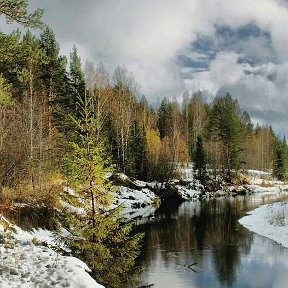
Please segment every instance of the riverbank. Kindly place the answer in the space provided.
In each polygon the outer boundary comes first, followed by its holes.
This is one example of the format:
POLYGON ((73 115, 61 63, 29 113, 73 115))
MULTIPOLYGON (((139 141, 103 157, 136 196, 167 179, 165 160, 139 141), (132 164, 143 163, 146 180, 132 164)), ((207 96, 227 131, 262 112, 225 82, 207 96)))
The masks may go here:
POLYGON ((258 208, 252 211, 246 216, 240 219, 239 222, 245 227, 251 231, 258 234, 271 239, 285 247, 288 248, 288 202, 286 199, 285 201, 261 206, 258 208))
MULTIPOLYGON (((5 260, 0 264, 0 286, 4 288, 7 287, 26 287, 37 286, 40 282, 42 287, 55 287, 55 283, 60 287, 67 287, 98 288, 103 287, 90 277, 87 265, 78 259, 62 255, 55 250, 56 247, 52 232, 45 230, 32 230, 32 232, 25 232, 16 226, 12 229, 5 232, 0 224, 0 258, 5 260)), ((193 178, 193 171, 190 169, 185 169, 182 179, 170 181, 169 186, 164 187, 161 183, 153 182, 150 183, 137 180, 132 180, 124 174, 120 174, 114 180, 117 184, 118 188, 115 193, 115 200, 111 207, 112 208, 121 204, 124 207, 121 214, 126 220, 137 219, 143 219, 152 216, 163 200, 161 196, 164 190, 166 195, 174 197, 181 201, 189 201, 205 199, 222 196, 232 196, 257 193, 266 197, 285 194, 288 190, 288 185, 282 182, 276 181, 272 178, 270 172, 247 171, 246 179, 250 183, 243 184, 227 185, 221 182, 218 183, 219 186, 213 191, 205 191, 203 186, 198 180, 193 178)), ((243 225, 252 230, 256 225, 263 228, 254 232, 261 234, 266 228, 263 223, 260 226, 258 222, 264 212, 262 212, 250 222, 244 223, 243 225)), ((275 231, 275 223, 280 225, 282 238, 288 238, 281 229, 282 215, 275 214, 269 218, 272 226, 270 231, 275 231)), ((269 235, 263 235, 270 238, 269 235)))
POLYGON ((274 197, 276 195, 288 194, 288 185, 273 178, 270 171, 266 172, 254 170, 248 170, 239 174, 239 181, 233 184, 229 184, 220 179, 215 180, 211 179, 206 186, 209 186, 210 191, 200 183, 199 180, 195 179, 193 169, 190 168, 180 169, 181 178, 172 180, 166 185, 156 182, 147 182, 131 179, 127 176, 123 174, 114 175, 114 181, 118 186, 115 196, 115 200, 111 208, 115 207, 120 204, 124 207, 120 215, 129 220, 140 218, 144 218, 154 213, 161 203, 166 200, 183 201, 191 201, 209 199, 215 197, 246 195, 256 194, 274 197))
POLYGON ((0 288, 14 288, 19 287, 23 288, 38 287, 43 287, 50 288, 54 287, 89 288, 105 288, 96 282, 89 274, 90 270, 86 264, 77 258, 70 256, 63 256, 57 252, 58 246, 55 245, 55 240, 52 233, 46 230, 36 230, 29 232, 24 231, 11 223, 9 229, 3 229, 7 225, 8 221, 1 216, 0 235, 0 255, 1 259, 0 270, 0 288))

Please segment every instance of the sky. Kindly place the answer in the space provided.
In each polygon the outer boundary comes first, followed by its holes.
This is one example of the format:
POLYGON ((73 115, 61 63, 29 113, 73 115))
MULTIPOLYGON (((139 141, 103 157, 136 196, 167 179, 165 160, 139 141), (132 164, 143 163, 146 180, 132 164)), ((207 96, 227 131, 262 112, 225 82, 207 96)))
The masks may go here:
POLYGON ((44 8, 43 21, 54 30, 63 54, 68 55, 74 43, 77 47, 83 63, 87 60, 97 63, 102 62, 111 73, 117 65, 126 66, 134 75, 141 88, 141 92, 153 103, 158 103, 164 97, 176 97, 180 100, 184 91, 192 91, 202 90, 211 101, 215 95, 222 95, 229 91, 235 99, 237 98, 242 109, 248 111, 254 122, 272 124, 278 134, 288 134, 288 82, 286 78, 288 74, 288 0, 282 0, 86 0, 30 0, 30 9, 44 8))

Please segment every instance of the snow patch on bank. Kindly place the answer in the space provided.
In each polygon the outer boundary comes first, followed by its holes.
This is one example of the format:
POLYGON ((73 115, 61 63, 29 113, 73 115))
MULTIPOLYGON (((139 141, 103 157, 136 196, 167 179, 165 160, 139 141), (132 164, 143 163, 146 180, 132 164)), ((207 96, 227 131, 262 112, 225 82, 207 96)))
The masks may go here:
POLYGON ((176 187, 183 200, 187 200, 188 201, 200 199, 200 197, 201 193, 202 193, 200 189, 195 189, 183 186, 177 185, 176 187))
POLYGON ((285 201, 261 206, 251 212, 246 216, 240 219, 239 222, 245 227, 254 232, 258 234, 269 238, 280 244, 288 249, 288 201, 285 201))
POLYGON ((32 244, 38 241, 53 242, 51 232, 43 230, 35 230, 32 232, 26 232, 15 226, 11 228, 15 231, 13 233, 10 228, 6 233, 0 225, 0 255, 1 259, 0 266, 0 288, 7 288, 22 287, 20 288, 40 287, 49 288, 56 287, 60 288, 64 287, 79 288, 105 288, 96 282, 88 273, 90 270, 86 264, 77 258, 69 256, 63 256, 48 247, 32 244))
MULTIPOLYGON (((114 204, 110 207, 113 208, 122 204, 123 208, 121 212, 121 216, 127 219, 130 219, 140 217, 147 217, 157 209, 155 205, 157 201, 158 197, 156 194, 147 188, 143 188, 140 190, 133 189, 123 186, 119 186, 118 190, 115 194, 114 204)), ((137 183, 144 187, 145 187, 146 183, 138 180, 137 183)))

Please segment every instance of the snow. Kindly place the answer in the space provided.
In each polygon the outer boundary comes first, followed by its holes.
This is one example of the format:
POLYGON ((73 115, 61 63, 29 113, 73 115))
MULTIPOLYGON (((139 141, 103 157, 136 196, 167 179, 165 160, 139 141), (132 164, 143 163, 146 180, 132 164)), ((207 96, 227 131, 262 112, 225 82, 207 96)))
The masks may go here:
POLYGON ((123 173, 117 173, 117 174, 122 181, 128 180, 130 178, 128 176, 123 173))
MULTIPOLYGON (((257 194, 278 195, 282 193, 288 192, 288 185, 284 185, 283 182, 277 181, 271 176, 271 171, 267 171, 249 170, 244 173, 250 182, 250 184, 224 186, 219 190, 212 192, 208 192, 204 191, 204 187, 200 183, 194 176, 193 166, 189 165, 188 167, 179 167, 178 171, 181 175, 182 181, 184 181, 185 185, 180 185, 180 180, 175 180, 171 182, 177 190, 178 195, 185 201, 191 201, 199 199, 206 199, 214 197, 242 194, 257 194)), ((118 177, 124 181, 130 182, 138 188, 134 189, 123 186, 118 186, 118 191, 114 193, 115 199, 110 208, 114 208, 121 204, 124 208, 120 215, 127 219, 132 219, 144 217, 147 217, 153 214, 160 202, 159 198, 152 190, 161 188, 161 183, 155 181, 153 182, 146 182, 138 180, 131 180, 129 177, 122 173, 117 173, 118 177)))
MULTIPOLYGON (((115 199, 113 205, 109 208, 114 208, 119 205, 122 205, 124 208, 121 213, 121 216, 127 219, 131 219, 141 217, 146 217, 155 212, 156 209, 155 204, 158 198, 155 193, 147 188, 142 188, 141 190, 137 190, 122 186, 120 186, 118 190, 115 194, 115 199)), ((146 186, 146 182, 141 181, 142 187, 146 186), (145 182, 145 186, 144 185, 145 182)))
POLYGON ((201 194, 201 191, 198 186, 197 188, 199 189, 188 188, 183 186, 177 185, 176 187, 178 191, 179 194, 181 195, 182 199, 187 200, 194 200, 199 199, 201 194))
POLYGON ((251 212, 246 216, 240 219, 239 222, 245 227, 254 232, 258 234, 269 238, 275 241, 288 249, 288 201, 284 201, 271 204, 261 206, 251 212))
POLYGON ((186 168, 179 168, 178 170, 180 174, 181 175, 183 180, 190 181, 192 182, 194 179, 194 172, 193 167, 192 165, 188 165, 190 166, 186 168))
POLYGON ((267 171, 254 170, 250 169, 248 171, 247 169, 247 174, 256 178, 259 178, 264 176, 269 177, 271 177, 272 172, 271 170, 267 171))
POLYGON ((135 180, 134 183, 138 186, 144 188, 147 186, 147 182, 142 181, 138 180, 135 180))
POLYGON ((19 287, 24 288, 28 287, 59 288, 65 287, 76 288, 105 288, 96 282, 88 273, 90 270, 85 263, 78 259, 70 256, 63 256, 46 246, 36 245, 34 243, 43 241, 48 242, 55 242, 51 232, 42 229, 29 232, 24 231, 13 225, 5 232, 0 224, 0 239, 1 237, 0 254, 1 259, 0 266, 0 288, 13 288, 19 287))
MULTIPOLYGON (((283 200, 284 201, 264 205, 252 211, 246 216, 240 219, 239 222, 244 226, 253 232, 273 240, 283 246, 288 248, 288 202, 283 200)), ((286 183, 273 179, 271 171, 266 172, 254 170, 248 170, 247 173, 251 178, 251 184, 244 186, 249 192, 264 198, 268 198, 272 200, 277 197, 282 197, 287 199, 288 190, 288 186, 286 183)))
POLYGON ((65 186, 63 187, 63 191, 68 193, 68 195, 73 196, 77 196, 75 192, 71 187, 65 186))
POLYGON ((85 209, 81 207, 77 207, 72 205, 65 201, 61 200, 60 199, 60 204, 69 211, 73 213, 76 213, 80 215, 82 214, 86 214, 86 210, 85 209))

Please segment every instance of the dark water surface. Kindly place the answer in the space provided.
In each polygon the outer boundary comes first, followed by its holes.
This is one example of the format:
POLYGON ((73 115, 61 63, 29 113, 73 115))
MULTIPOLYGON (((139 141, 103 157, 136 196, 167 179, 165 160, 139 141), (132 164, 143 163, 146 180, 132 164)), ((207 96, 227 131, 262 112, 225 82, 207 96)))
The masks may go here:
POLYGON ((267 203, 271 200, 254 196, 233 198, 212 199, 208 201, 186 202, 173 208, 169 205, 169 209, 163 207, 156 212, 153 219, 143 224, 139 224, 138 228, 146 233, 145 243, 143 247, 139 265, 144 269, 139 278, 139 282, 135 287, 151 284, 156 288, 226 287, 238 287, 245 288, 263 287, 288 288, 288 250, 268 239, 250 232, 238 223, 238 219, 261 204, 267 203))

